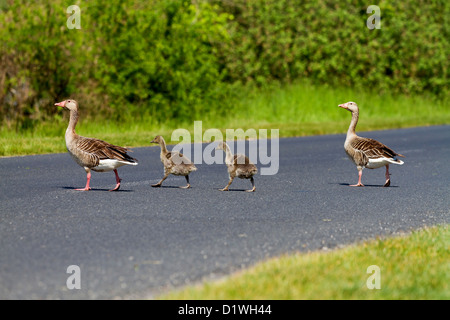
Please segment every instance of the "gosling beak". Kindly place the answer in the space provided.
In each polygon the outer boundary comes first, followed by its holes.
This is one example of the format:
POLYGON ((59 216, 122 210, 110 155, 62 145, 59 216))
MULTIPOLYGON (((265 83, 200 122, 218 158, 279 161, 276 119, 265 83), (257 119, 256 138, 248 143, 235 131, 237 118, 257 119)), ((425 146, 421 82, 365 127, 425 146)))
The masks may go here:
POLYGON ((62 101, 58 103, 55 103, 54 105, 62 107, 66 106, 65 105, 66 101, 62 101))
POLYGON ((156 142, 154 138, 150 143, 157 143, 157 140, 156 142))

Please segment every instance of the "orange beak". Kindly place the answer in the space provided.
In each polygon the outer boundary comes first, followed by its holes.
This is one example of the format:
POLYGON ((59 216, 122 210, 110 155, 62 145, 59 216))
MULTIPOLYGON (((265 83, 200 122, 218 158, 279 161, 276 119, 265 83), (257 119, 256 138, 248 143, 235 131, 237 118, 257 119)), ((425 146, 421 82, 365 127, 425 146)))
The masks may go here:
POLYGON ((67 101, 61 101, 63 102, 55 103, 55 105, 62 107, 64 107, 66 102, 67 101))

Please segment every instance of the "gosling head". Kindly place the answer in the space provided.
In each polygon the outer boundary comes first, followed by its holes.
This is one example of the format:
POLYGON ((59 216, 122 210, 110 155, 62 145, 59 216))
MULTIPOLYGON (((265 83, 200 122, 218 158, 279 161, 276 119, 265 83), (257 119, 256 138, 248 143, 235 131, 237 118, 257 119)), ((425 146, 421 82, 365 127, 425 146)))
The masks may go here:
POLYGON ((358 107, 356 103, 351 101, 343 104, 340 104, 339 107, 343 108, 353 113, 356 112, 358 112, 358 107))
POLYGON ((69 99, 71 100, 65 100, 58 103, 55 103, 56 106, 59 106, 63 108, 64 109, 72 111, 77 111, 78 109, 78 105, 77 101, 73 100, 69 99))
POLYGON ((149 143, 162 143, 160 142, 164 141, 162 136, 158 135, 149 143))
POLYGON ((227 146, 226 142, 221 141, 220 143, 219 141, 219 143, 215 149, 218 150, 226 150, 226 146, 227 146))

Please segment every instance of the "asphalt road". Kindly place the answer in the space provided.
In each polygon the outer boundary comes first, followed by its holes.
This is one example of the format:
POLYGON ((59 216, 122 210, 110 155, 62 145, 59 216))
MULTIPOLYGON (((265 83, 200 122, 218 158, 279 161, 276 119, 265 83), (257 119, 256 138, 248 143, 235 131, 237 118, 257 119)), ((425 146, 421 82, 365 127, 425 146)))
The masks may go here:
POLYGON ((59 154, 6 158, 0 158, 0 299, 78 299, 151 298, 166 290, 207 279, 217 278, 265 259, 285 253, 332 248, 379 236, 396 234, 429 225, 450 222, 450 125, 364 133, 359 135, 378 139, 406 157, 404 166, 391 166, 391 187, 383 189, 384 169, 364 170, 363 177, 364 188, 354 188, 347 186, 357 182, 357 169, 346 157, 343 147, 345 135, 334 135, 280 139, 279 152, 281 162, 277 175, 256 176, 256 193, 241 192, 251 186, 249 181, 237 180, 232 184, 230 192, 219 192, 228 183, 225 165, 197 165, 198 171, 191 175, 191 189, 186 190, 173 187, 186 184, 184 178, 172 176, 165 181, 163 188, 151 188, 162 176, 162 165, 159 159, 159 148, 135 148, 133 155, 141 162, 137 167, 121 167, 118 172, 123 180, 120 192, 108 192, 115 184, 114 173, 93 173, 91 183, 92 191, 80 193, 71 189, 85 185, 85 172, 66 154, 59 154), (69 290, 66 285, 69 265, 80 266, 81 289, 69 290))

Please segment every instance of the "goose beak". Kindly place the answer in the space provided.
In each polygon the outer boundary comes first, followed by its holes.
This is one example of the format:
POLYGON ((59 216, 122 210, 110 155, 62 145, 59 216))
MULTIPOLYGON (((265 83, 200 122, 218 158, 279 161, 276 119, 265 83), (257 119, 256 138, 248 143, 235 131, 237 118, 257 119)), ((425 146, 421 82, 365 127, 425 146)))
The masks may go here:
POLYGON ((154 138, 150 143, 157 143, 154 138))
POLYGON ((63 102, 61 102, 53 104, 57 106, 64 107, 66 102, 67 101, 61 101, 63 102))
POLYGON ((347 109, 347 104, 345 103, 343 104, 338 105, 338 107, 340 107, 346 109, 347 109))

